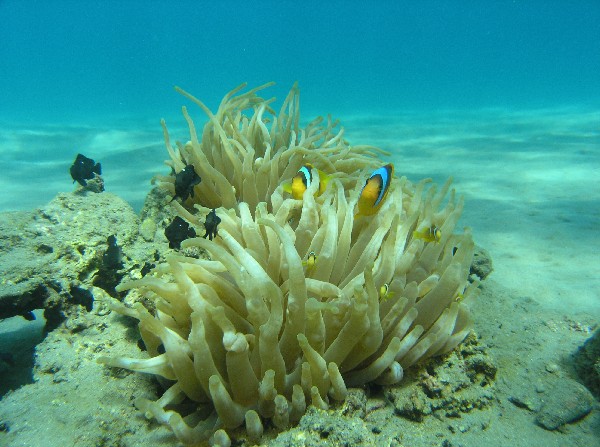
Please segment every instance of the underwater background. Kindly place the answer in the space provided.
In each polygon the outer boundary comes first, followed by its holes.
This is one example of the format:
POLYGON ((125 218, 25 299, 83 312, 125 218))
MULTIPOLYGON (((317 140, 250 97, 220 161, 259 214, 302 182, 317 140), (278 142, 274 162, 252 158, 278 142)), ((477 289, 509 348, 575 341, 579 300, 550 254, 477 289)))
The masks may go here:
MULTIPOLYGON (((276 110, 295 81, 301 90, 301 116, 305 124, 320 114, 340 119, 351 144, 371 144, 389 151, 397 173, 415 182, 428 176, 440 184, 452 175, 457 192, 466 198, 461 224, 472 229, 476 243, 489 251, 495 265, 488 294, 516 312, 492 317, 487 342, 512 319, 514 349, 543 343, 529 338, 535 311, 547 328, 562 320, 567 336, 559 330, 544 335, 545 352, 582 344, 600 321, 600 187, 600 1, 360 1, 256 1, 36 1, 0 0, 0 213, 41 207, 59 193, 76 190, 68 170, 79 152, 101 163, 106 190, 121 196, 139 212, 151 187, 150 178, 168 172, 160 119, 164 117, 173 140, 185 141, 190 137, 180 106, 187 106, 199 129, 205 114, 172 88, 176 85, 197 96, 214 112, 225 93, 245 81, 250 88, 273 80, 277 83, 261 95, 277 97, 276 110), (531 300, 541 307, 525 306, 531 300), (526 308, 533 314, 518 314, 526 308)), ((551 438, 532 422, 518 435, 493 438, 487 445, 589 445, 600 436, 597 399, 594 419, 583 429, 551 438)), ((0 353, 5 353, 18 337, 14 322, 0 321, 0 353)), ((552 361, 538 355, 542 366, 552 361)), ((528 381, 527 375, 507 374, 528 381)), ((462 445, 481 445, 467 440, 462 445)))
MULTIPOLYGON (((273 80, 278 84, 268 92, 281 100, 296 80, 302 91, 302 115, 307 122, 317 115, 330 114, 344 123, 348 118, 381 116, 414 119, 418 127, 454 119, 464 113, 496 120, 488 113, 525 113, 528 118, 564 111, 573 114, 597 111, 600 103, 600 3, 596 1, 494 1, 358 2, 225 1, 221 2, 183 1, 170 3, 155 1, 21 1, 0 0, 0 83, 2 90, 0 109, 1 188, 9 193, 0 198, 0 209, 22 209, 41 204, 68 186, 67 167, 78 151, 103 162, 107 185, 140 208, 146 190, 138 181, 159 170, 164 157, 159 120, 164 117, 171 128, 184 125, 179 108, 189 103, 172 89, 177 84, 215 109, 223 94, 245 81, 252 87, 273 80), (118 158, 128 159, 126 172, 118 158), (131 188, 132 182, 143 191, 143 195, 131 188)), ((385 143, 385 150, 400 151, 403 141, 385 143)), ((358 126, 346 126, 349 139, 358 126)), ((354 144, 373 143, 359 136, 354 144)))
POLYGON ((244 81, 254 86, 274 79, 279 86, 272 92, 279 97, 297 80, 302 88, 305 112, 310 115, 326 111, 336 116, 360 113, 493 107, 516 108, 537 108, 597 105, 600 100, 600 73, 599 40, 600 4, 596 1, 489 1, 359 2, 225 1, 217 2, 195 1, 162 2, 156 1, 5 1, 0 2, 2 26, 0 30, 3 98, 0 108, 3 120, 90 123, 104 119, 153 119, 177 111, 183 100, 170 88, 175 84, 198 94, 208 104, 216 104, 224 92, 244 81))

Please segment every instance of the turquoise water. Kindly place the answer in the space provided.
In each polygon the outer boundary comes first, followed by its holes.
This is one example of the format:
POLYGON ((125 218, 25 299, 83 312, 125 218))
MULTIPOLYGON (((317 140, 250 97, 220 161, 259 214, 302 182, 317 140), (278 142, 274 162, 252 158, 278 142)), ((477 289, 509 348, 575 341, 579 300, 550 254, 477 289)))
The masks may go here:
POLYGON ((7 0, 0 2, 0 78, 2 89, 0 120, 36 123, 40 121, 91 123, 107 118, 155 118, 176 112, 183 101, 171 89, 178 84, 215 106, 224 92, 245 81, 254 86, 274 79, 278 84, 277 95, 281 97, 296 79, 301 83, 305 112, 341 114, 370 111, 432 110, 483 107, 534 108, 573 105, 600 105, 600 2, 595 0, 571 1, 530 1, 320 2, 264 1, 255 3, 236 1, 183 1, 170 3, 154 1, 29 1, 7 0))

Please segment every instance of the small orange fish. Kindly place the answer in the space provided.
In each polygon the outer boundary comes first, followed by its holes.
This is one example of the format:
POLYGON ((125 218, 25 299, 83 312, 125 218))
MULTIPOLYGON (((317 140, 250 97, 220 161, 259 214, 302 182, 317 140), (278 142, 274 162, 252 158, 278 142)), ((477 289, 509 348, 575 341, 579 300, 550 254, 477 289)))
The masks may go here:
POLYGON ((391 163, 375 170, 367 180, 362 190, 357 203, 358 209, 356 216, 361 215, 366 216, 375 214, 382 206, 388 194, 394 172, 394 167, 391 163))
POLYGON ((433 225, 432 226, 422 231, 413 231, 413 237, 424 240, 426 242, 434 242, 438 243, 440 241, 442 234, 441 230, 437 226, 433 225))
MULTIPOLYGON (((291 194, 293 198, 297 200, 302 199, 304 193, 315 179, 313 177, 312 172, 314 168, 310 163, 307 163, 301 167, 297 173, 292 179, 292 183, 284 183, 283 186, 284 191, 291 194)), ((320 170, 317 170, 319 185, 318 189, 315 195, 318 197, 325 192, 329 180, 329 176, 320 170)))

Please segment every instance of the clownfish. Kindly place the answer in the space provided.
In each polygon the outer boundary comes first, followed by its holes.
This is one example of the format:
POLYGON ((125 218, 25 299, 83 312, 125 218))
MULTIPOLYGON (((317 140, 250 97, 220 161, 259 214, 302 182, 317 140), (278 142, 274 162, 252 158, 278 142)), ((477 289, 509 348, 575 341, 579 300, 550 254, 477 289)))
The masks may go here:
POLYGON ((311 251, 308 255, 306 260, 302 261, 302 265, 306 267, 307 272, 313 269, 315 266, 317 262, 317 256, 314 251, 311 251))
POLYGON ((381 287, 379 291, 379 297, 380 301, 385 301, 389 299, 393 296, 394 296, 394 292, 390 290, 389 289, 389 284, 385 283, 381 287))
POLYGON ((424 240, 426 242, 433 242, 437 243, 440 241, 442 234, 441 230, 437 226, 433 225, 432 226, 422 231, 413 231, 413 237, 424 240))
POLYGON ((283 189, 284 191, 291 194, 293 198, 297 200, 302 199, 304 193, 315 179, 319 181, 319 186, 315 195, 318 197, 325 192, 329 180, 329 176, 320 170, 317 170, 318 175, 317 179, 313 178, 312 172, 314 168, 310 163, 304 164, 293 178, 291 183, 283 183, 283 189))
POLYGON ((366 216, 375 214, 380 209, 384 202, 389 191, 394 172, 394 166, 390 163, 380 168, 376 169, 366 181, 364 186, 360 194, 357 205, 358 207, 358 211, 355 216, 366 216))

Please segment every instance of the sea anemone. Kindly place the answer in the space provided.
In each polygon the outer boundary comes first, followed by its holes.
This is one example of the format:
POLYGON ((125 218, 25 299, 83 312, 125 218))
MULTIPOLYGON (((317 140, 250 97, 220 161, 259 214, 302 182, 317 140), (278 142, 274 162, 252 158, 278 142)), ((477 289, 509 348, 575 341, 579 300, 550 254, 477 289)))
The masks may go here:
MULTIPOLYGON (((221 220, 216 239, 193 238, 182 242, 182 248, 197 247, 208 252, 207 260, 172 254, 149 276, 120 285, 117 290, 139 289, 154 299, 156 309, 153 315, 140 302, 130 308, 115 302, 114 309, 139 320, 139 329, 149 355, 147 359, 101 358, 108 365, 158 375, 172 382, 159 400, 137 399, 136 404, 145 414, 171 427, 180 442, 192 444, 214 437, 213 442, 227 444, 227 432, 244 425, 250 439, 260 439, 267 419, 280 430, 298 421, 309 404, 321 408, 346 398, 347 388, 374 382, 390 386, 401 381, 404 369, 422 359, 453 350, 470 331, 470 316, 465 302, 476 288, 468 279, 474 246, 470 233, 453 234, 464 204, 450 189, 450 180, 439 189, 424 180, 414 185, 404 177, 392 179, 386 201, 374 215, 363 216, 355 211, 376 152, 356 150, 331 134, 330 125, 316 132, 316 125, 299 132, 282 111, 268 132, 264 116, 270 101, 259 101, 254 90, 238 97, 228 94, 215 116, 211 114, 200 143, 189 118, 192 141, 170 152, 174 170, 193 162, 203 179, 198 191, 201 202, 191 211, 173 201, 180 216, 197 226, 214 205, 221 220), (280 183, 291 178, 307 157, 322 169, 341 174, 331 179, 324 194, 317 195, 318 182, 311 183, 299 201, 287 196, 280 183), (195 410, 183 417, 173 406, 187 400, 195 402, 195 410), (255 113, 249 117, 237 112, 244 105, 251 105, 255 113), (254 180, 265 177, 260 186, 248 184, 243 174, 254 180), (420 236, 434 227, 436 236, 431 239, 420 236), (300 145, 308 139, 319 144, 300 145)), ((297 92, 294 86, 283 107, 297 115, 297 92)), ((169 189, 170 178, 162 178, 163 185, 169 189)))
POLYGON ((275 99, 266 100, 258 96, 258 92, 273 84, 266 84, 243 93, 238 94, 246 85, 242 84, 226 95, 214 114, 198 99, 181 89, 175 89, 199 106, 208 117, 200 139, 186 107, 181 109, 189 127, 190 141, 172 146, 166 124, 162 119, 164 139, 170 158, 166 163, 172 170, 172 175, 155 177, 159 185, 175 197, 175 175, 180 172, 188 165, 192 165, 202 180, 194 189, 194 198, 187 201, 186 206, 197 204, 210 208, 235 208, 239 202, 247 203, 252 212, 261 201, 270 204, 270 197, 285 179, 290 179, 307 160, 315 167, 331 174, 340 172, 342 181, 356 177, 362 169, 376 167, 380 162, 375 155, 385 152, 371 146, 350 146, 344 138, 344 131, 336 120, 317 118, 304 127, 300 127, 299 90, 295 84, 287 96, 278 115, 269 106, 275 99))

